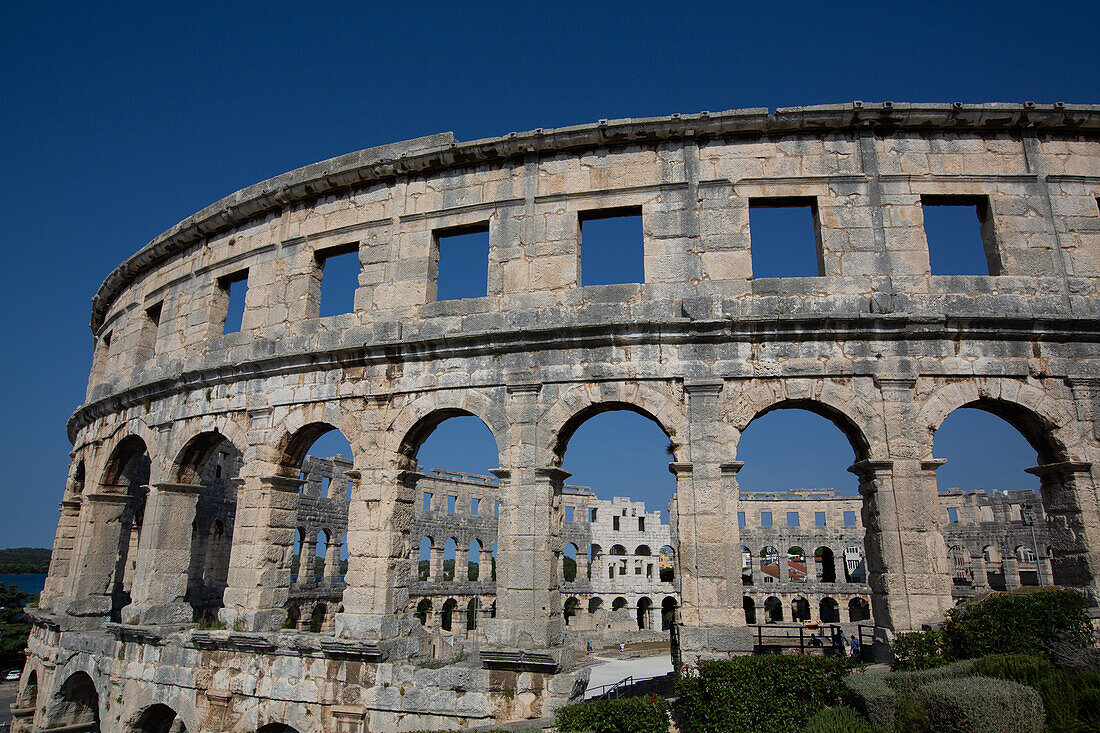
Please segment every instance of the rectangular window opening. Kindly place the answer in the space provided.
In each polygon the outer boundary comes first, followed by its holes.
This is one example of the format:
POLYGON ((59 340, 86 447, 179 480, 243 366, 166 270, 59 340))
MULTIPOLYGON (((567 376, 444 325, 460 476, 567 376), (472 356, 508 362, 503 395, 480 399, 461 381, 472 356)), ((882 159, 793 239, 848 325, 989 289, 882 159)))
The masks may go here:
POLYGON ((856 526, 855 513, 854 511, 845 511, 843 517, 844 527, 852 527, 856 526))
POLYGON ((613 530, 617 532, 620 528, 620 517, 617 515, 613 517, 613 530))
POLYGON ((434 232, 435 244, 436 300, 441 301, 485 297, 488 293, 489 221, 434 232))
POLYGON ((457 496, 447 496, 447 512, 450 514, 455 514, 456 508, 457 496))
POLYGON ((925 195, 920 200, 924 221, 924 228, 928 247, 932 275, 1000 275, 1000 262, 997 250, 988 198, 983 196, 925 195))
POLYGON ((761 527, 772 527, 772 512, 761 512, 761 527))
POLYGON ((641 532, 645 532, 645 517, 638 517, 638 530, 641 532))
POLYGON ((494 502, 494 517, 499 517, 500 503, 499 499, 494 502))
POLYGON ((750 250, 753 278, 798 277, 824 276, 824 266, 819 214, 815 197, 775 197, 770 198, 750 198, 749 203, 750 231, 750 250))
POLYGON ((163 300, 149 307, 145 311, 145 319, 143 324, 141 337, 142 341, 142 347, 146 354, 146 358, 150 358, 155 355, 157 336, 161 319, 163 300))
POLYGON ((580 284, 586 286, 645 282, 642 213, 641 207, 622 207, 579 212, 580 234, 580 284))
POLYGON ((223 334, 239 332, 242 328, 247 288, 248 270, 243 270, 223 277, 218 280, 218 286, 223 293, 223 297, 227 304, 225 317, 223 323, 223 334))
POLYGON ((799 512, 787 512, 786 518, 788 527, 799 527, 799 512))
POLYGON ((426 492, 423 495, 422 510, 428 513, 432 509, 431 505, 433 494, 426 492))
POLYGON ((471 498, 470 512, 472 516, 478 516, 479 512, 479 506, 480 500, 477 498, 471 498))
POLYGON ((826 512, 822 511, 817 511, 819 512, 815 512, 815 526, 820 527, 826 527, 826 512))
POLYGON ((593 508, 589 508, 589 522, 592 523, 596 522, 597 518, 597 509, 593 508))
POLYGON ((354 295, 359 283, 359 275, 361 267, 359 259, 359 247, 357 243, 323 250, 316 253, 316 261, 321 273, 320 290, 319 316, 324 317, 354 312, 354 295))
POLYGON ((570 522, 574 522, 574 515, 575 509, 571 506, 565 506, 565 521, 570 522))
POLYGON ((738 526, 741 527, 746 527, 746 512, 738 512, 737 514, 738 526))

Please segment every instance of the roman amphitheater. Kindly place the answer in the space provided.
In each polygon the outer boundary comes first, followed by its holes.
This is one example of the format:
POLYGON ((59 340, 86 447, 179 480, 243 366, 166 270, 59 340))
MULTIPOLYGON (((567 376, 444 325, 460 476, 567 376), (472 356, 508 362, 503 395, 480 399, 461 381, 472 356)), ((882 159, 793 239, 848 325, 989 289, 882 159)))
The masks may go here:
POLYGON ((759 623, 797 618, 867 625, 883 658, 894 634, 936 622, 959 595, 1035 581, 1075 587, 1100 603, 1100 353, 1100 107, 1057 104, 855 104, 613 120, 467 142, 442 134, 351 153, 240 190, 165 231, 110 273, 93 299, 94 360, 85 402, 68 421, 73 448, 47 584, 37 609, 16 707, 16 730, 355 733, 475 727, 544 716, 584 691, 589 672, 584 643, 625 633, 670 634, 679 661, 750 652, 759 623), (830 420, 851 444, 860 493, 741 494, 738 439, 756 418, 781 409, 809 410, 830 420), (572 436, 587 419, 609 410, 630 410, 653 420, 667 436, 675 491, 665 525, 658 509, 569 486, 561 461, 572 436), (960 408, 983 409, 1012 424, 1034 448, 1040 493, 939 492, 932 436, 960 408), (497 442, 497 465, 487 477, 423 469, 417 451, 440 423, 460 415, 480 418, 497 442), (763 269, 749 220, 764 208, 801 209, 812 219, 810 271, 763 269), (603 218, 639 220, 639 239, 616 256, 639 264, 640 282, 602 284, 585 275, 585 233, 603 218), (945 205, 972 210, 981 274, 956 274, 930 251, 925 215, 945 205), (484 236, 484 287, 471 297, 445 299, 453 235, 484 236), (327 265, 349 254, 359 262, 348 313, 320 317, 327 265), (352 448, 348 458, 312 456, 314 441, 339 430, 352 448))

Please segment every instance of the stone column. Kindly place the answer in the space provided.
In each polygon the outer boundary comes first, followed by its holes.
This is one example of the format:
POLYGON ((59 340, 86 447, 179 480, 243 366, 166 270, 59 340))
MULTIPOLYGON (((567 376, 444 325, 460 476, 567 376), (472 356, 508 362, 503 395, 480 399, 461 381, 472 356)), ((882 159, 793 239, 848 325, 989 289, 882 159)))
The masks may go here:
POLYGON ((559 573, 561 536, 561 491, 568 472, 552 467, 521 467, 491 471, 499 479, 502 501, 498 523, 497 570, 497 617, 486 622, 485 635, 490 644, 504 647, 543 648, 559 645, 564 638, 564 622, 561 605, 559 573))
POLYGON ((316 536, 308 532, 301 538, 298 567, 297 584, 300 587, 311 587, 315 585, 315 576, 316 536))
POLYGON ((112 585, 118 561, 123 517, 129 500, 127 485, 108 486, 104 485, 101 492, 84 494, 80 518, 82 532, 79 551, 73 567, 70 602, 65 612, 79 616, 105 616, 110 614, 112 609, 112 585))
POLYGON ((1089 598, 1092 606, 1100 606, 1100 512, 1092 462, 1066 461, 1041 465, 1026 470, 1040 478, 1044 513, 1051 546, 1050 571, 1044 577, 1044 584, 1066 585, 1081 588, 1089 598))
POLYGON ((341 543, 338 535, 333 535, 332 539, 329 540, 326 547, 324 570, 324 581, 329 585, 337 585, 340 581, 340 555, 341 543))
MULTIPOLYGON (((349 506, 348 537, 349 562, 343 599, 344 610, 335 617, 335 632, 338 637, 380 641, 400 638, 406 646, 393 652, 397 657, 417 653, 418 641, 409 634, 411 616, 408 612, 410 575, 416 563, 409 558, 410 542, 419 540, 409 537, 407 529, 412 522, 418 475, 402 469, 401 457, 383 454, 378 450, 365 450, 361 465, 373 467, 346 474, 353 479, 353 496, 349 506)), ((363 437, 363 446, 382 446, 388 441, 384 435, 363 437)))
POLYGON ((219 619, 229 627, 247 631, 279 629, 286 620, 289 596, 291 561, 297 524, 298 492, 302 484, 302 479, 277 476, 250 476, 246 465, 239 486, 233 540, 223 608, 219 612, 219 619))
POLYGON ((492 555, 491 548, 482 548, 479 553, 478 578, 478 582, 491 582, 492 578, 492 555))
POLYGON ((1021 586, 1019 574, 1018 562, 1013 548, 1007 546, 1001 547, 1002 555, 1002 571, 1004 575, 1006 591, 1010 591, 1021 586))
POLYGON ((175 623, 187 623, 193 620, 193 609, 186 600, 193 539, 193 527, 199 495, 203 487, 197 484, 159 483, 150 491, 138 553, 136 573, 132 591, 132 603, 123 610, 122 619, 124 623, 152 624, 175 623))
POLYGON ((718 400, 723 384, 720 380, 686 382, 684 388, 688 401, 688 434, 680 453, 686 460, 672 464, 670 468, 677 480, 675 507, 671 530, 678 566, 675 575, 682 600, 677 615, 678 656, 721 656, 737 651, 751 651, 752 639, 746 627, 742 598, 740 533, 737 520, 738 494, 736 475, 743 463, 723 461, 730 448, 718 400))
POLYGON ((786 549, 781 546, 776 548, 778 552, 779 572, 778 582, 783 589, 787 590, 790 583, 789 557, 786 549))
POLYGON ((444 547, 445 539, 442 543, 437 540, 433 540, 433 543, 430 549, 430 562, 429 579, 435 582, 442 581, 444 577, 444 547))
POLYGON ((70 567, 77 549, 82 498, 78 495, 71 498, 64 499, 59 503, 60 517, 52 552, 47 580, 39 599, 39 608, 50 609, 65 595, 70 582, 70 567))
POLYGON ((973 579, 972 582, 972 587, 979 593, 985 590, 988 585, 987 571, 984 556, 979 549, 978 554, 971 556, 971 566, 973 579))

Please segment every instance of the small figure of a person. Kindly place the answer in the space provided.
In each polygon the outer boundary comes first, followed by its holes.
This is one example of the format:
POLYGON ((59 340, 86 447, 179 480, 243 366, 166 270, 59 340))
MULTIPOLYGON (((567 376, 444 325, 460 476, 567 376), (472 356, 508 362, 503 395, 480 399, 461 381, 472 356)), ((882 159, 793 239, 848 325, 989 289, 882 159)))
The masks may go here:
POLYGON ((589 641, 586 646, 587 653, 591 653, 593 649, 592 647, 592 643, 589 641))
POLYGON ((625 642, 621 642, 620 645, 620 650, 621 652, 625 652, 626 647, 625 642))
POLYGON ((853 635, 850 640, 850 644, 851 656, 857 660, 861 658, 861 643, 857 635, 853 635))
POLYGON ((834 649, 837 654, 847 654, 847 638, 843 631, 838 629, 834 638, 834 649))

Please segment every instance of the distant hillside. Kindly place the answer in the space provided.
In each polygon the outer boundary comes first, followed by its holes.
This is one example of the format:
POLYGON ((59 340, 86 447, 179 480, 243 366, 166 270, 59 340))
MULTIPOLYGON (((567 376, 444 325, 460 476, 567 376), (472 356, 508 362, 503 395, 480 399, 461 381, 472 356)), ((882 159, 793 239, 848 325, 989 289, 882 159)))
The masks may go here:
POLYGON ((51 550, 47 548, 9 548, 0 550, 0 574, 43 574, 48 572, 51 550))

